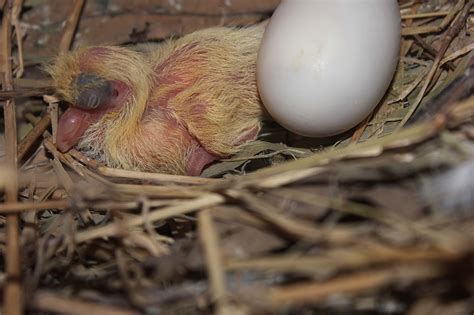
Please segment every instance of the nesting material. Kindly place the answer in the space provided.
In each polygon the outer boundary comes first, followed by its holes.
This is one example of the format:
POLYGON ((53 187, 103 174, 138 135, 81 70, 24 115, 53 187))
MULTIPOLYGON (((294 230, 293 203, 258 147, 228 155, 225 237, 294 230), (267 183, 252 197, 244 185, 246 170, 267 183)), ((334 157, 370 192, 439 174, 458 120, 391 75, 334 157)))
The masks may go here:
POLYGON ((37 69, 57 53, 85 44, 114 44, 135 43, 182 35, 205 26, 256 24, 269 16, 279 1, 197 1, 133 1, 95 1, 67 3, 57 0, 28 3, 29 11, 21 7, 22 1, 5 1, 0 42, 1 101, 3 108, 0 151, 0 252, 2 259, 0 276, 4 314, 36 313, 91 314, 246 314, 285 313, 470 314, 474 309, 473 241, 474 237, 473 184, 474 95, 473 0, 399 1, 403 24, 400 60, 394 81, 379 107, 357 128, 336 137, 315 140, 293 135, 271 122, 265 123, 257 141, 248 144, 240 153, 205 168, 202 178, 123 170, 108 167, 74 149, 62 154, 55 145, 58 116, 64 109, 52 90, 48 76, 37 69))

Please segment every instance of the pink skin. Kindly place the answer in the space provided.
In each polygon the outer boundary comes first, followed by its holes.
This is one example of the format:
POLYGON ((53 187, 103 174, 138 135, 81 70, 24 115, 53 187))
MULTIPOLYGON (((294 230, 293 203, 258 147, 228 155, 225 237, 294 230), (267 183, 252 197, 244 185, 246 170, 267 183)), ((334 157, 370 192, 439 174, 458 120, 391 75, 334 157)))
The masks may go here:
POLYGON ((210 153, 201 146, 199 144, 196 149, 194 149, 188 159, 186 167, 186 171, 187 175, 194 176, 199 176, 204 168, 206 166, 214 161, 218 159, 218 157, 210 153))

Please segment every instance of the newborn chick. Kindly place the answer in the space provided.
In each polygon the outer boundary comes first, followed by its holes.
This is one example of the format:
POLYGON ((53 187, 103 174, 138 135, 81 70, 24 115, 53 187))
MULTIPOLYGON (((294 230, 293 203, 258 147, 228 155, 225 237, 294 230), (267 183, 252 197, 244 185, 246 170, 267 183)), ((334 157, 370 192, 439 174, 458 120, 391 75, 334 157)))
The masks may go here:
POLYGON ((257 92, 256 75, 256 63, 258 50, 265 26, 260 25, 241 29, 218 27, 196 32, 176 40, 139 47, 123 47, 105 46, 85 48, 59 56, 47 70, 52 76, 58 94, 72 106, 59 119, 57 147, 64 152, 75 146, 89 156, 103 162, 112 167, 175 174, 199 175, 204 167, 214 160, 234 154, 247 142, 255 139, 260 129, 260 123, 263 116, 263 108, 257 92))

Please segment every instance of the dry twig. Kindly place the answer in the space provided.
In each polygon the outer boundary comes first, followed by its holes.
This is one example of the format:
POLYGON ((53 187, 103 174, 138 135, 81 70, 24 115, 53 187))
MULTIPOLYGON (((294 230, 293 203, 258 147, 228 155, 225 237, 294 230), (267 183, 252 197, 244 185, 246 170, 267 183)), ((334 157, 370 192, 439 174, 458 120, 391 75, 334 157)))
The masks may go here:
MULTIPOLYGON (((9 214, 7 217, 7 226, 6 273, 7 277, 4 289, 4 312, 9 315, 20 315, 23 311, 23 300, 21 282, 21 269, 19 235, 19 216, 15 214, 9 214)), ((1 36, 0 66, 4 75, 3 82, 3 88, 7 90, 13 89, 13 74, 11 62, 11 43, 13 12, 19 12, 21 9, 22 1, 15 1, 9 0, 4 3, 1 36)), ((17 170, 17 139, 15 105, 13 100, 8 100, 4 106, 5 129, 6 151, 6 162, 9 168, 13 170, 17 170)), ((6 188, 6 199, 7 203, 15 203, 18 197, 18 181, 16 176, 11 179, 6 188)))

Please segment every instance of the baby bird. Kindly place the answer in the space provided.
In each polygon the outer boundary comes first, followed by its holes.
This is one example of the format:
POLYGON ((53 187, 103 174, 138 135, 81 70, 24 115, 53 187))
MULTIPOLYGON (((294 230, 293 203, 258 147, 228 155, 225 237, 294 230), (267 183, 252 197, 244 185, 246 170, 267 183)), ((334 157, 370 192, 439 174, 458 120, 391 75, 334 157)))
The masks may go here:
POLYGON ((213 161, 236 153, 248 142, 255 139, 260 129, 263 116, 263 107, 257 91, 256 74, 257 55, 265 24, 244 28, 231 28, 217 27, 195 32, 176 40, 136 47, 103 46, 83 48, 73 52, 60 55, 47 70, 52 76, 57 93, 71 105, 59 120, 57 140, 57 147, 64 152, 74 147, 111 167, 173 174, 200 175, 204 167, 213 161))

